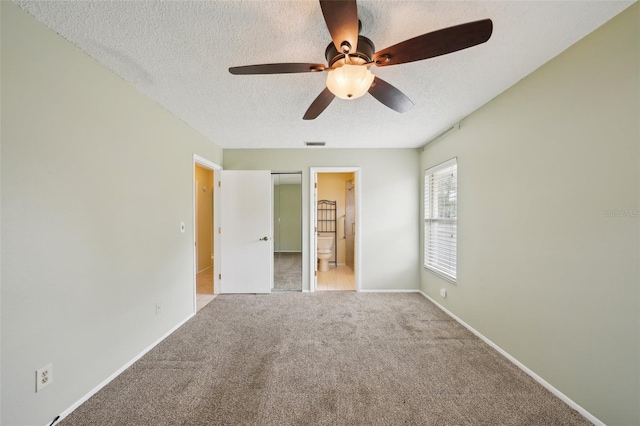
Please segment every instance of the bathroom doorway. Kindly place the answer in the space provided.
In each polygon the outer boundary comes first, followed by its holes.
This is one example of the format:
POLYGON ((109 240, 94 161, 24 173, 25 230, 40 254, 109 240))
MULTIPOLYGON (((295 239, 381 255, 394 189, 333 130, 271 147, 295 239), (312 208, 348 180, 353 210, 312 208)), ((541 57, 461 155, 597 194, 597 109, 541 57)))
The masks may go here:
POLYGON ((273 230, 274 270, 273 291, 302 291, 302 172, 294 172, 282 173, 272 172, 273 190, 273 230))
POLYGON ((194 261, 195 283, 195 308, 196 312, 208 304, 215 296, 215 277, 216 269, 215 248, 217 244, 215 236, 215 202, 216 196, 215 183, 219 178, 216 173, 220 167, 202 158, 194 156, 193 178, 194 182, 194 261))
POLYGON ((312 257, 309 258, 312 263, 311 291, 328 291, 333 290, 358 291, 360 287, 359 278, 358 246, 359 210, 359 187, 358 182, 359 168, 311 168, 312 189, 311 222, 312 257))

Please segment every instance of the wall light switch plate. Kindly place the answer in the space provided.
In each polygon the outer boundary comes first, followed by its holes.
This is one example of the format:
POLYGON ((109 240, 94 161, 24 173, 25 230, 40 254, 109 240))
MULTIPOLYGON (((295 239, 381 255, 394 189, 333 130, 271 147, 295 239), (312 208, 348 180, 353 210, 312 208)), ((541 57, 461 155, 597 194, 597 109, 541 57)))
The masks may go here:
POLYGON ((440 291, 440 296, 444 298, 448 297, 447 296, 447 292, 445 288, 441 288, 440 291))

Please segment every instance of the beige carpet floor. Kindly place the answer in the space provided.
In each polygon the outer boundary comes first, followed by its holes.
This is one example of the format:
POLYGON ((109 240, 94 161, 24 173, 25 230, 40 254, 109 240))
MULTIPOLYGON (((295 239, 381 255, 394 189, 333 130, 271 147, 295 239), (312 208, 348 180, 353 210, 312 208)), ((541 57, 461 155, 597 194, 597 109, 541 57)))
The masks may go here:
POLYGON ((274 255, 274 289, 277 290, 302 291, 302 253, 276 252, 274 255))
POLYGON ((434 425, 584 425, 590 423, 499 354, 450 318, 419 294, 400 294, 337 292, 316 293, 279 293, 268 295, 220 295, 193 318, 62 421, 63 425, 434 425))

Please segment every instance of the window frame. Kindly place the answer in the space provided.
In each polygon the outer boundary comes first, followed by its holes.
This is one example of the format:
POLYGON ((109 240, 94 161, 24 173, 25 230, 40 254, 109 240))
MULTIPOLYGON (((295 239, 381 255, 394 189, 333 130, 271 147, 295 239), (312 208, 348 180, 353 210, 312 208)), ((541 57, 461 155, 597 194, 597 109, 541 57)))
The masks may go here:
MULTIPOLYGON (((457 156, 451 159, 424 170, 424 183, 423 217, 423 244, 423 265, 425 269, 430 271, 444 279, 453 283, 457 283, 457 218, 458 198, 457 169, 457 156), (431 182, 436 174, 452 167, 455 174, 455 217, 453 218, 434 217, 433 206, 434 189, 431 182), (453 223, 455 232, 454 237, 453 246, 455 250, 453 256, 440 256, 435 258, 440 260, 440 265, 444 264, 443 259, 450 261, 453 257, 453 268, 446 269, 438 267, 432 260, 435 257, 430 255, 434 251, 429 249, 430 245, 430 235, 429 231, 434 223, 446 223, 450 225, 453 223)), ((452 244, 442 243, 439 248, 443 250, 451 249, 452 244)))

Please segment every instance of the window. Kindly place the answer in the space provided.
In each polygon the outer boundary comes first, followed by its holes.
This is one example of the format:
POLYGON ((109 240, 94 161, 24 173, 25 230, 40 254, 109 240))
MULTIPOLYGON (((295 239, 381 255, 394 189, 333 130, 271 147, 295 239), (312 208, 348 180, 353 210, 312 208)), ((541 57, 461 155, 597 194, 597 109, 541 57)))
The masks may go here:
POLYGON ((424 266, 451 281, 456 282, 457 242, 457 160, 455 158, 425 171, 424 204, 425 227, 424 232, 424 266))

